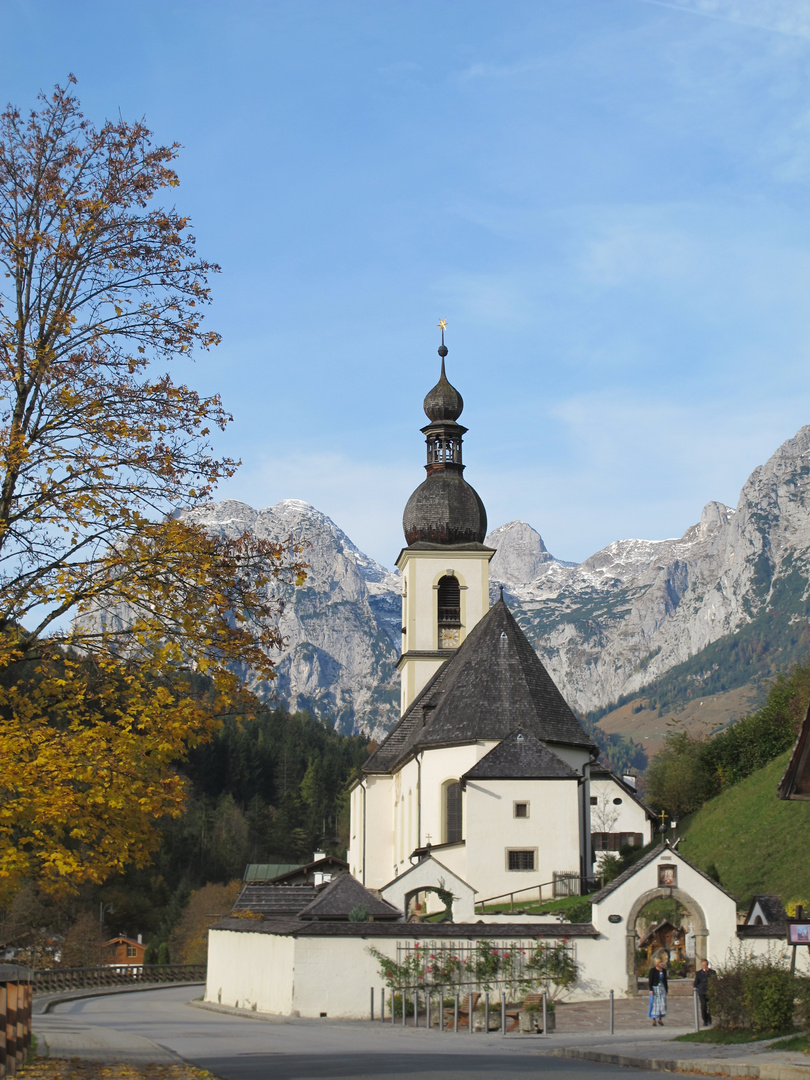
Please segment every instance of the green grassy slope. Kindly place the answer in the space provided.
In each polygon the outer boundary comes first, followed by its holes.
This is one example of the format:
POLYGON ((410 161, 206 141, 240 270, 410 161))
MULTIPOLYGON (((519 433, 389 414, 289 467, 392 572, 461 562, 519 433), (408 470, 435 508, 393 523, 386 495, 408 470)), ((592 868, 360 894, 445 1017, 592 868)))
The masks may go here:
POLYGON ((683 840, 678 850, 705 872, 713 863, 719 872, 722 885, 735 896, 741 906, 747 906, 753 893, 776 893, 786 902, 794 898, 810 902, 810 802, 785 802, 777 799, 776 790, 790 755, 787 751, 768 765, 708 802, 678 830, 683 840))

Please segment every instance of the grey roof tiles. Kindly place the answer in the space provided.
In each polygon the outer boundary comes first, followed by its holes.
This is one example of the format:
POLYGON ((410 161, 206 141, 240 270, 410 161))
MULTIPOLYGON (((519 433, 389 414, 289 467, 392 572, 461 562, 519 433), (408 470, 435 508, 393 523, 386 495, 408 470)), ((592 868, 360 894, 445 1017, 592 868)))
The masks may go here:
POLYGON ((463 780, 488 779, 554 779, 579 780, 579 774, 531 734, 519 729, 508 736, 480 760, 464 775, 463 780))
POLYGON ((403 915, 397 908, 376 896, 349 874, 343 874, 318 891, 314 899, 297 913, 300 919, 348 919, 349 915, 357 909, 364 908, 367 914, 374 919, 398 919, 403 915))
POLYGON ((495 604, 427 684, 364 767, 366 773, 392 772, 418 750, 485 740, 501 741, 518 728, 544 743, 568 745, 595 751, 595 746, 578 721, 502 599, 495 604))

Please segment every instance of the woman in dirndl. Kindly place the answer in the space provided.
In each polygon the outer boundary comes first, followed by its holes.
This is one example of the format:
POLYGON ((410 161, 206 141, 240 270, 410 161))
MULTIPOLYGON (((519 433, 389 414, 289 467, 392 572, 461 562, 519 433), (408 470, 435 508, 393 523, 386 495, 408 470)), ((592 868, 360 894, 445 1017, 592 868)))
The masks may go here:
POLYGON ((668 988, 666 971, 664 965, 664 959, 662 955, 650 969, 648 977, 650 996, 648 1015, 652 1022, 653 1027, 658 1026, 663 1026, 663 1018, 666 1014, 666 1000, 668 988))

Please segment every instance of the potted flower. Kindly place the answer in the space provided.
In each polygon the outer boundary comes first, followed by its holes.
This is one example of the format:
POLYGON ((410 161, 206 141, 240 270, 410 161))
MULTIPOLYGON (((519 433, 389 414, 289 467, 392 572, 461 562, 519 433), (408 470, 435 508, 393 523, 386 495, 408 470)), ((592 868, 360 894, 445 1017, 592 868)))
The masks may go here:
MULTIPOLYGON (((530 994, 524 999, 518 1016, 519 1030, 523 1033, 543 1033, 542 1010, 542 996, 537 994, 530 994)), ((546 1018, 547 1024, 546 1033, 556 1030, 555 1002, 547 1000, 546 1007, 546 1018)))

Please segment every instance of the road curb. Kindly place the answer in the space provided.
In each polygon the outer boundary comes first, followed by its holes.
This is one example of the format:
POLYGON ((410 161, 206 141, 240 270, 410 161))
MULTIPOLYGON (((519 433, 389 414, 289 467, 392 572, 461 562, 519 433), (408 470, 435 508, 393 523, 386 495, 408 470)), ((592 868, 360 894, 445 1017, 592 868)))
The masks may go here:
POLYGON ((810 1066, 783 1064, 754 1064, 742 1061, 723 1061, 715 1059, 672 1059, 650 1058, 578 1048, 558 1048, 548 1051, 548 1056, 585 1060, 627 1067, 643 1068, 653 1071, 684 1072, 698 1073, 706 1075, 738 1077, 752 1077, 758 1080, 810 1080, 810 1066))

